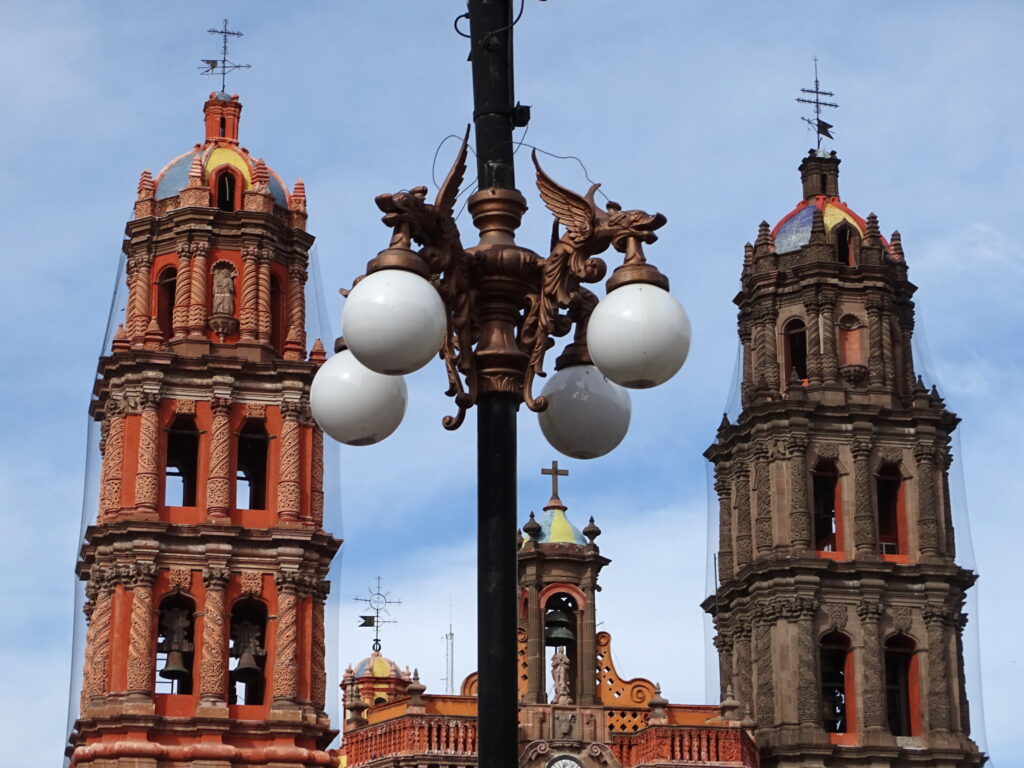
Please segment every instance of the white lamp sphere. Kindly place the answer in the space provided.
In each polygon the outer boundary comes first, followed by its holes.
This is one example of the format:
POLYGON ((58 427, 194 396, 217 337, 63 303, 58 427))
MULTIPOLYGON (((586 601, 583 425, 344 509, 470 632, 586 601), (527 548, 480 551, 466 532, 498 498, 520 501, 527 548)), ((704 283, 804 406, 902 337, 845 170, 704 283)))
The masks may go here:
POLYGON ((407 401, 407 388, 403 377, 379 374, 362 365, 349 350, 343 350, 326 361, 315 375, 310 392, 311 411, 318 425, 331 437, 341 443, 356 446, 370 445, 381 441, 394 432, 403 419, 407 401))
POLYGON ((367 276, 352 289, 345 302, 342 315, 343 335, 350 349, 357 359, 370 369, 379 373, 393 375, 410 373, 426 365, 439 351, 447 328, 444 304, 436 289, 424 278, 403 269, 383 269, 367 276))
POLYGON ((556 372, 543 389, 542 394, 548 401, 548 408, 539 414, 539 424, 546 439, 558 451, 573 458, 588 459, 605 455, 616 447, 626 435, 630 421, 631 405, 628 391, 609 380, 593 365, 575 365, 556 372))
POLYGON ((644 283, 633 283, 615 289, 599 302, 590 318, 587 334, 587 344, 592 359, 602 373, 612 381, 626 387, 640 389, 654 387, 668 380, 681 368, 688 354, 692 331, 685 310, 671 294, 656 286, 644 283))

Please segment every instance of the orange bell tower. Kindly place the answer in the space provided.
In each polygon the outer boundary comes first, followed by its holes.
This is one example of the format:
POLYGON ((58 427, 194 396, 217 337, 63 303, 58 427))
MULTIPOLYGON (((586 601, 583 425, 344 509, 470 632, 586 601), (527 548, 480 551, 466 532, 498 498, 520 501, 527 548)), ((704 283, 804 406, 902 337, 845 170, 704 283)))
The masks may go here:
POLYGON ((323 439, 308 410, 309 385, 325 354, 319 340, 306 352, 304 287, 312 238, 306 231, 306 198, 301 180, 290 193, 277 174, 238 145, 239 97, 219 92, 205 101, 205 141, 169 163, 155 178, 144 170, 126 240, 128 301, 124 320, 101 362, 90 414, 103 425, 99 512, 83 541, 76 572, 86 583, 86 642, 79 715, 68 748, 72 766, 329 766, 336 762, 325 750, 335 735, 325 711, 326 688, 324 615, 329 563, 342 543, 323 529, 323 439))

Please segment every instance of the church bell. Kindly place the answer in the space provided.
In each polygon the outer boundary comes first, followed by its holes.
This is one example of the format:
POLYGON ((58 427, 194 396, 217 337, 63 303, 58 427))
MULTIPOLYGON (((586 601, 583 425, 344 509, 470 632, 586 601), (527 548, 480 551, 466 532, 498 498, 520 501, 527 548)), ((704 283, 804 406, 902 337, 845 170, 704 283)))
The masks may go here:
POLYGON ((239 658, 239 663, 234 671, 236 680, 243 683, 254 683, 259 681, 262 675, 262 671, 257 662, 254 655, 251 650, 245 650, 239 658))
POLYGON ((545 624, 544 637, 546 646, 564 646, 574 642, 576 638, 573 628, 574 622, 573 617, 565 610, 559 608, 548 612, 545 618, 545 624))
POLYGON ((166 661, 164 666, 159 672, 160 677, 168 680, 181 682, 185 680, 189 677, 190 673, 188 669, 185 665, 183 655, 181 651, 173 650, 167 653, 166 661))

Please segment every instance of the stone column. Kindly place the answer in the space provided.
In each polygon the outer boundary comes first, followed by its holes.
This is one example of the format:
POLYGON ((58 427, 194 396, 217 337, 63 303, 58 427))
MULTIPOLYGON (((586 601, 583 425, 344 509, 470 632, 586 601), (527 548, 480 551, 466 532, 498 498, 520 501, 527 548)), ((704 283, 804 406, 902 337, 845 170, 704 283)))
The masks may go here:
POLYGON ((777 352, 775 318, 776 314, 774 307, 769 304, 758 308, 754 314, 756 338, 757 357, 755 367, 755 387, 763 382, 774 391, 778 391, 780 387, 779 364, 777 352))
POLYGON ((935 452, 933 445, 925 443, 917 443, 914 448, 914 455, 917 466, 918 498, 918 513, 917 517, 919 545, 922 558, 934 558, 939 556, 938 516, 936 506, 935 480, 934 476, 935 452))
POLYGON ((939 450, 939 467, 942 489, 941 500, 945 545, 943 551, 951 560, 955 560, 956 552, 955 532, 953 524, 951 498, 949 483, 949 470, 953 461, 953 456, 947 446, 939 450))
POLYGON ((797 598, 793 607, 793 616, 797 624, 797 713, 800 726, 822 726, 822 712, 821 691, 818 679, 819 653, 814 630, 814 619, 818 609, 817 599, 807 597, 797 598))
POLYGON ((204 337, 207 315, 207 288, 208 278, 207 261, 208 243, 202 242, 192 243, 192 263, 190 277, 189 332, 190 337, 204 337))
POLYGON ((150 320, 150 296, 152 256, 142 252, 138 252, 128 257, 127 266, 127 274, 129 290, 126 330, 133 347, 142 347, 144 343, 144 336, 150 320))
POLYGON ((178 245, 178 261, 172 317, 173 338, 178 339, 187 337, 189 329, 189 309, 191 289, 190 261, 192 249, 190 244, 182 243, 178 245))
POLYGON ((807 551, 811 545, 811 522, 807 494, 807 480, 808 474, 806 460, 807 438, 803 435, 792 435, 788 438, 786 446, 790 459, 790 487, 791 495, 790 522, 792 544, 797 553, 807 551))
POLYGON ((898 388, 895 375, 896 367, 896 362, 893 357, 893 346, 891 322, 891 312, 887 301, 882 306, 880 315, 881 337, 881 349, 883 380, 886 385, 894 389, 898 388))
POLYGON ((951 670, 948 662, 947 625, 949 623, 948 612, 943 606, 930 603, 923 609, 922 616, 926 624, 928 639, 928 723, 931 731, 949 731, 951 727, 951 708, 949 679, 951 670))
POLYGON ((257 337, 259 324, 258 296, 259 268, 259 249, 253 246, 246 246, 242 252, 243 268, 242 275, 240 309, 240 340, 249 341, 255 341, 257 337))
POLYGON ((914 315, 912 303, 908 302, 900 308, 900 324, 902 367, 902 392, 905 397, 910 397, 914 389, 916 381, 914 371, 912 345, 912 334, 914 326, 914 315))
POLYGON ((211 400, 211 410, 213 414, 210 439, 210 453, 209 474, 207 482, 207 515, 210 522, 228 522, 230 517, 231 498, 230 456, 231 450, 230 419, 232 404, 231 398, 214 396, 211 400))
POLYGON ((123 467, 123 441, 125 417, 123 403, 120 399, 111 399, 106 406, 105 423, 105 435, 102 448, 103 455, 101 472, 102 478, 99 515, 99 519, 110 519, 116 517, 121 508, 121 482, 123 467))
POLYGON ((860 716, 865 730, 881 731, 887 727, 885 703, 885 685, 881 638, 879 632, 879 621, 883 611, 883 605, 876 600, 864 600, 858 605, 857 610, 861 625, 863 643, 858 661, 860 687, 858 694, 861 706, 860 716))
POLYGON ((732 536, 732 504, 731 495, 732 485, 728 475, 728 465, 724 462, 716 465, 715 470, 716 477, 715 486, 719 501, 719 545, 718 568, 720 581, 725 581, 732 578, 734 571, 734 558, 732 536))
POLYGON ((755 467, 757 488, 756 497, 755 526, 755 545, 757 558, 770 556, 773 543, 772 516, 772 502, 769 451, 767 445, 760 443, 755 447, 755 467))
POLYGON ((261 249, 258 265, 257 298, 258 338, 259 342, 265 344, 269 343, 271 336, 271 304, 270 297, 271 293, 270 274, 270 249, 261 249))
POLYGON ((545 693, 546 673, 544 666, 544 658, 543 621, 544 609, 539 600, 540 585, 534 582, 527 585, 527 648, 528 682, 525 703, 534 704, 545 703, 546 697, 545 693))
POLYGON ((278 488, 278 520, 282 522, 297 522, 300 516, 301 444, 301 426, 299 420, 302 410, 301 404, 292 402, 283 402, 280 407, 282 418, 282 428, 280 452, 278 488))
POLYGON ((828 290, 821 293, 820 322, 822 334, 821 340, 823 349, 822 358, 822 375, 825 383, 834 384, 838 379, 838 357, 836 333, 836 325, 834 317, 834 309, 836 298, 835 290, 828 290))
POLYGON ((325 608, 325 602, 330 590, 330 583, 325 580, 319 580, 314 588, 312 607, 311 668, 310 697, 312 705, 318 715, 323 715, 326 705, 327 682, 326 669, 325 608))
POLYGON ((212 707, 226 707, 228 665, 227 660, 227 643, 226 624, 228 619, 225 603, 225 591, 230 575, 227 569, 210 567, 204 572, 205 598, 199 689, 201 706, 212 707))
POLYGON ((737 568, 741 568, 750 562, 752 557, 751 544, 752 535, 751 525, 749 469, 744 457, 737 457, 737 461, 734 471, 734 479, 736 490, 737 521, 736 540, 736 553, 735 557, 737 568))
POLYGON ((275 579, 278 591, 278 602, 273 679, 273 700, 272 709, 293 709, 297 706, 298 688, 298 606, 302 580, 299 574, 293 571, 277 572, 275 579))
POLYGON ((967 614, 961 611, 955 616, 956 644, 956 656, 955 660, 958 673, 958 697, 960 720, 960 731, 967 736, 971 734, 969 701, 967 695, 965 668, 963 644, 963 632, 968 620, 967 614))
POLYGON ((775 694, 774 685, 772 630, 777 614, 773 606, 762 603, 755 606, 753 637, 753 652, 756 663, 757 682, 755 700, 755 719, 758 727, 770 727, 776 724, 775 694))
POLYGON ((741 311, 739 321, 739 336, 741 343, 742 365, 742 372, 740 388, 741 394, 741 404, 744 408, 749 404, 752 384, 754 380, 754 369, 753 350, 751 345, 750 314, 741 311))
MULTIPOLYGON (((113 575, 109 569, 94 568, 89 582, 94 588, 94 603, 89 614, 89 625, 86 654, 86 668, 83 678, 83 702, 87 702, 91 705, 101 703, 109 690, 109 676, 112 602, 115 585, 113 575)), ((82 716, 86 715, 85 706, 82 707, 82 716)))
POLYGON ((127 665, 127 691, 129 699, 141 701, 152 699, 155 682, 155 616, 152 603, 152 592, 156 574, 156 569, 154 563, 138 562, 133 565, 130 584, 132 597, 127 665))
POLYGON ((734 640, 732 634, 724 627, 719 624, 719 620, 716 616, 717 632, 713 642, 718 653, 720 680, 720 701, 725 699, 727 690, 734 686, 733 663, 734 640))
POLYGON ((884 375, 882 361, 882 332, 880 311, 881 307, 880 300, 876 295, 867 299, 865 303, 868 321, 869 339, 868 361, 869 385, 874 387, 883 385, 884 375))
POLYGON ((804 301, 807 314, 806 332, 808 380, 810 385, 817 385, 822 383, 823 366, 822 343, 820 331, 819 310, 819 301, 816 295, 810 294, 804 301))
POLYGON ((96 642, 96 629, 92 618, 95 611, 99 589, 99 568, 93 565, 89 579, 85 587, 86 600, 82 608, 87 625, 83 658, 82 682, 79 705, 79 717, 86 718, 90 698, 92 667, 92 659, 96 642))
POLYGON ((298 264, 291 264, 288 269, 289 281, 287 299, 287 334, 284 357, 290 360, 301 360, 305 358, 305 302, 304 287, 306 280, 306 269, 298 264))
POLYGON ((158 498, 159 482, 158 462, 159 458, 159 422, 158 409, 160 402, 160 394, 152 392, 142 392, 139 397, 139 403, 141 410, 136 476, 135 481, 135 508, 138 513, 155 517, 158 498))
POLYGON ((869 439, 855 438, 851 447, 854 463, 854 506, 853 535, 856 552, 856 557, 863 559, 878 559, 879 547, 876 532, 876 524, 871 491, 871 478, 869 464, 871 445, 869 439))
POLYGON ((322 430, 310 419, 311 423, 312 437, 311 478, 310 510, 313 523, 319 528, 323 527, 324 515, 324 440, 322 430))
POLYGON ((592 574, 588 573, 580 583, 586 602, 585 608, 582 612, 580 630, 578 634, 578 649, 577 658, 581 661, 577 663, 575 687, 576 697, 576 704, 583 706, 594 706, 600 703, 593 684, 594 674, 590 661, 596 658, 596 614, 595 607, 596 583, 592 574))
POLYGON ((752 686, 751 629, 749 625, 744 626, 740 625, 734 631, 734 666, 738 689, 739 700, 744 712, 752 714, 754 705, 752 686))

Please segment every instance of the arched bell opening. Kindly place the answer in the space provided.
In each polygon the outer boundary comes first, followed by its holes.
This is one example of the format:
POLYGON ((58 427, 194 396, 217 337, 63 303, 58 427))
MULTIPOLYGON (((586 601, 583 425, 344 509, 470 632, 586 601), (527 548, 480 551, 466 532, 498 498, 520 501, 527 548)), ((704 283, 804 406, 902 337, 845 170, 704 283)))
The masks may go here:
POLYGON ((267 463, 269 437, 262 421, 247 420, 238 436, 235 505, 236 509, 266 509, 267 463))
POLYGON ((906 554, 906 543, 903 482, 902 475, 898 466, 892 463, 885 463, 879 469, 875 477, 879 544, 880 554, 885 555, 906 554))
POLYGON ((799 318, 793 318, 787 322, 783 328, 784 343, 783 366, 781 379, 784 386, 795 377, 800 382, 806 384, 808 378, 807 357, 807 339, 805 323, 799 318))
POLYGON ((843 550, 839 474, 835 461, 828 459, 822 459, 816 465, 812 473, 813 485, 813 539, 815 551, 823 552, 839 552, 843 550))
POLYGON ((836 226, 832 231, 832 238, 835 245, 836 262, 848 266, 856 266, 860 242, 860 234, 848 224, 844 223, 836 226))
POLYGON ((190 598, 179 593, 166 596, 160 603, 158 614, 158 633, 156 647, 156 667, 157 673, 155 688, 156 694, 192 694, 193 679, 195 612, 195 602, 190 598))
POLYGON ((164 476, 164 507, 194 507, 197 502, 199 438, 200 434, 192 416, 180 415, 172 423, 167 432, 166 466, 164 476))
POLYGON ((896 736, 917 736, 918 726, 918 692, 916 662, 916 643, 905 634, 899 634, 889 638, 885 643, 884 652, 887 721, 890 732, 896 736))
POLYGON ((573 597, 561 593, 550 596, 545 604, 544 615, 544 648, 552 650, 545 654, 551 674, 551 681, 549 701, 555 704, 569 704, 578 702, 578 692, 576 688, 578 661, 578 606, 573 597))
POLYGON ((172 320, 177 280, 177 269, 173 267, 166 267, 160 272, 157 280, 156 303, 156 319, 163 339, 169 339, 173 334, 172 320))
POLYGON ((837 631, 832 631, 822 637, 819 644, 819 661, 824 731, 828 733, 852 733, 851 720, 854 713, 852 705, 853 680, 852 659, 850 639, 845 635, 837 631))
POLYGON ((234 603, 231 614, 229 660, 229 704, 262 705, 265 691, 266 638, 267 608, 262 602, 253 598, 246 598, 234 603))

